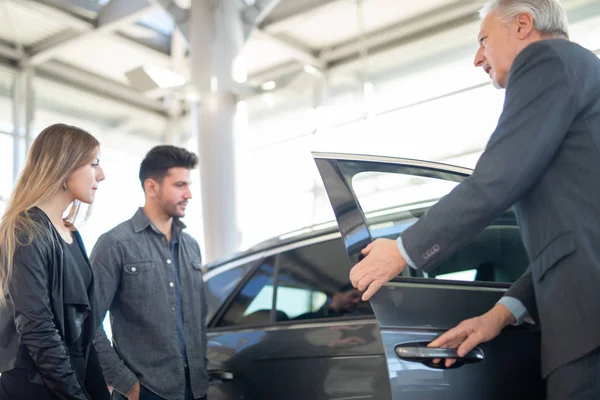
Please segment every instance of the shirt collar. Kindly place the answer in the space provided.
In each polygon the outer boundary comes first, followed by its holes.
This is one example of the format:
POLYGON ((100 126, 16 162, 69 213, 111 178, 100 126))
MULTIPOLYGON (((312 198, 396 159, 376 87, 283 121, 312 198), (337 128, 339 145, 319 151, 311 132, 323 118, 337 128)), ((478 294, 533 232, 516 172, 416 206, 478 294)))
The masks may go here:
MULTIPOLYGON (((150 227, 156 232, 161 233, 152 223, 148 217, 144 212, 142 207, 140 206, 132 218, 135 233, 138 233, 150 227)), ((178 233, 185 229, 186 225, 178 218, 173 218, 173 232, 178 233)))

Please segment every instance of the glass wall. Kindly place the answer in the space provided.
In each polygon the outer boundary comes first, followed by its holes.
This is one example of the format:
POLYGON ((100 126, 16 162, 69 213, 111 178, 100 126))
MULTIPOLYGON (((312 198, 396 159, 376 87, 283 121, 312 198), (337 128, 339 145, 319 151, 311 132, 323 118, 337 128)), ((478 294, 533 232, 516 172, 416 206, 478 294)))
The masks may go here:
MULTIPOLYGON (((504 91, 493 88, 484 72, 473 65, 478 23, 455 30, 453 43, 440 43, 452 36, 445 32, 415 44, 409 44, 370 56, 366 63, 353 63, 337 66, 328 71, 326 96, 319 97, 319 83, 315 82, 303 93, 282 88, 265 99, 265 95, 247 100, 250 123, 240 163, 240 176, 247 188, 240 199, 241 209, 240 224, 243 235, 242 247, 247 247, 267 238, 333 220, 333 215, 310 151, 381 155, 444 162, 473 168, 495 128, 504 103, 504 91), (365 72, 366 65, 367 91, 360 78, 365 72)), ((600 16, 576 15, 571 26, 571 39, 594 51, 600 50, 600 16)))

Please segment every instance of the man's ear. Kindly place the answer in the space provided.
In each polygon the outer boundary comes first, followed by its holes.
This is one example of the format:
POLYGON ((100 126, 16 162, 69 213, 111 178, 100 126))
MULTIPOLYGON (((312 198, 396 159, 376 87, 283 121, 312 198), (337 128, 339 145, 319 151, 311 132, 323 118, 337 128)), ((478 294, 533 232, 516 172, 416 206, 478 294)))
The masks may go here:
POLYGON ((150 197, 155 197, 159 190, 159 183, 153 179, 149 178, 145 180, 144 185, 144 189, 146 194, 150 197))
POLYGON ((528 37, 535 29, 534 22, 532 15, 528 13, 522 12, 516 16, 517 34, 519 39, 524 39, 528 37))

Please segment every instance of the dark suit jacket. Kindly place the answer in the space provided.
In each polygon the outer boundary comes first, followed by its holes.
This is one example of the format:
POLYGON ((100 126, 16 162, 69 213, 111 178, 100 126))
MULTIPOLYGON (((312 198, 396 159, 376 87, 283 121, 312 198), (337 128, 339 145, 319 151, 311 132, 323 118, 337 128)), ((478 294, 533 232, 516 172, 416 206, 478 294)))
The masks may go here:
POLYGON ((429 270, 465 245, 506 209, 515 205, 522 237, 531 261, 530 267, 521 279, 512 286, 506 295, 520 299, 531 314, 542 324, 542 374, 546 376, 555 369, 583 355, 600 346, 600 60, 592 53, 576 44, 558 38, 532 43, 517 56, 509 75, 504 106, 498 125, 472 175, 446 196, 415 224, 402 234, 403 244, 409 256, 419 269, 429 270))

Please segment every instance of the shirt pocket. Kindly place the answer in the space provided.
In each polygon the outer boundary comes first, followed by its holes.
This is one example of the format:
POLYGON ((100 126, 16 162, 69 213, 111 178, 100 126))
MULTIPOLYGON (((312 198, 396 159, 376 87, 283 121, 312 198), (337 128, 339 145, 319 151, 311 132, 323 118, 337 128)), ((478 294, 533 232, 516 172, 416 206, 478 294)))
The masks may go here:
POLYGON ((142 298, 151 295, 157 288, 157 284, 158 280, 156 274, 157 273, 154 261, 137 261, 123 264, 123 270, 121 286, 121 294, 127 297, 142 298))

